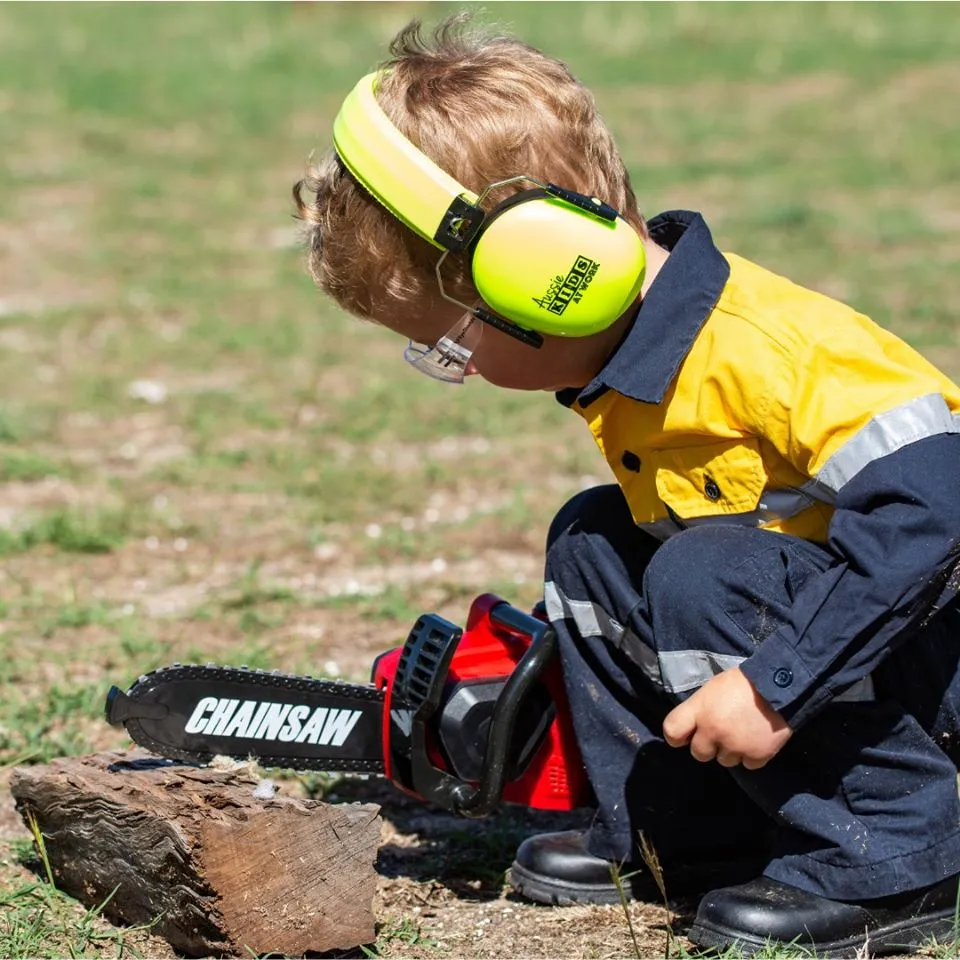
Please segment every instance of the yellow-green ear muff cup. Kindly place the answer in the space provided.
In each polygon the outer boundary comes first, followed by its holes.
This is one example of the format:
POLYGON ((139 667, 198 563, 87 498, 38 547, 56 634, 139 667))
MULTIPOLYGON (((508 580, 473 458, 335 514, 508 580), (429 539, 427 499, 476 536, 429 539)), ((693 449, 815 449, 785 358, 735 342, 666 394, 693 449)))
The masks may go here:
POLYGON ((472 257, 473 280, 484 302, 497 313, 523 327, 551 335, 577 337, 599 332, 614 323, 637 297, 645 275, 645 247, 636 231, 625 220, 606 221, 552 197, 540 197, 512 205, 494 217, 476 242, 472 257))

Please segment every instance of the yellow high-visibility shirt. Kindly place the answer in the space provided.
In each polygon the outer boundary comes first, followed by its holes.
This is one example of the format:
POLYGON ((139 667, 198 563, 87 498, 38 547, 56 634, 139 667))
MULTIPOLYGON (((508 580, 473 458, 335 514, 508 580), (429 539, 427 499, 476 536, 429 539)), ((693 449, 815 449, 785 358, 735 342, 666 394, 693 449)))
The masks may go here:
MULTIPOLYGON (((944 540, 931 545, 928 557, 913 541, 902 544, 905 577, 940 571, 955 554, 960 529, 960 388, 907 344, 849 306, 794 283, 734 254, 720 254, 700 216, 678 210, 650 221, 651 235, 672 253, 647 294, 631 330, 593 382, 581 391, 564 391, 557 396, 583 418, 624 493, 637 526, 662 539, 691 526, 722 523, 746 524, 831 545, 841 566, 859 565, 867 574, 859 584, 848 574, 846 589, 819 596, 840 574, 835 570, 799 604, 794 631, 768 639, 744 667, 764 696, 785 713, 821 704, 855 676, 844 670, 842 649, 872 631, 878 634, 877 656, 882 656, 881 640, 889 634, 875 612, 869 622, 855 623, 835 605, 863 602, 873 612, 873 591, 894 589, 880 570, 902 557, 850 555, 850 543, 832 541, 834 512, 841 508, 877 521, 874 486, 909 502, 926 497, 897 479, 907 459, 895 455, 926 439, 950 438, 932 460, 943 472, 929 480, 911 475, 910 484, 938 483, 949 487, 958 507, 937 507, 944 540), (777 670, 790 672, 789 689, 766 682, 777 670)), ((897 602, 913 593, 907 584, 891 593, 886 611, 895 618, 897 602)), ((851 672, 863 674, 873 661, 865 655, 851 672)), ((889 512, 889 523, 904 524, 902 513, 889 512)))

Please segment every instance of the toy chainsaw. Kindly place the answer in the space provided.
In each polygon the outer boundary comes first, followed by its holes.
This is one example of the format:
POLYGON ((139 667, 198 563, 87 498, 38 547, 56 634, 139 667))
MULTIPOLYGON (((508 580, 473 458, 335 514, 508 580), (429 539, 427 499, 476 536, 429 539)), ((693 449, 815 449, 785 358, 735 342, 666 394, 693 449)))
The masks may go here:
POLYGON ((256 760, 265 767, 383 774, 403 791, 469 817, 486 816, 503 801, 543 810, 571 810, 591 800, 564 693, 553 628, 539 616, 526 613, 489 593, 472 602, 465 631, 433 613, 420 616, 403 646, 378 656, 368 685, 236 667, 173 664, 140 677, 126 693, 114 686, 107 695, 106 712, 109 723, 124 724, 134 742, 163 757, 203 763, 218 755, 256 760))

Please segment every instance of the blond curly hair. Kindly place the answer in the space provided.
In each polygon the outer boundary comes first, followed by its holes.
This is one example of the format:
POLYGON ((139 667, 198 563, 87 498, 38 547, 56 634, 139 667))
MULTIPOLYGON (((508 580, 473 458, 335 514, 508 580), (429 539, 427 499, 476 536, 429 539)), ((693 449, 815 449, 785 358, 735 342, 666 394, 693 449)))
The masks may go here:
MULTIPOLYGON (((606 200, 645 236, 646 230, 624 165, 610 133, 597 112, 594 98, 561 63, 516 38, 486 35, 470 27, 468 16, 458 15, 444 20, 426 37, 420 21, 411 21, 391 42, 376 93, 379 104, 398 129, 440 167, 476 194, 492 183, 521 173, 606 200)), ((439 301, 435 271, 439 250, 398 221, 363 189, 331 150, 292 188, 298 215, 304 222, 309 271, 317 283, 347 311, 365 319, 379 320, 423 311, 439 301)), ((478 300, 466 255, 450 255, 444 265, 444 287, 464 303, 478 300)), ((496 190, 485 204, 492 207, 523 185, 496 190)))

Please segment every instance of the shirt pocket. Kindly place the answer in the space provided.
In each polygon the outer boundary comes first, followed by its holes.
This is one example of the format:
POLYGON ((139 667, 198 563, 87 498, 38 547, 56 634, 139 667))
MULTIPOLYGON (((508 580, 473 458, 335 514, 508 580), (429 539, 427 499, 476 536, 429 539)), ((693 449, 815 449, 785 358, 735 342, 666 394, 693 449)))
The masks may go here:
POLYGON ((651 451, 651 457, 658 496, 676 517, 684 519, 745 513, 757 510, 767 479, 758 441, 753 438, 737 438, 689 447, 651 451))

